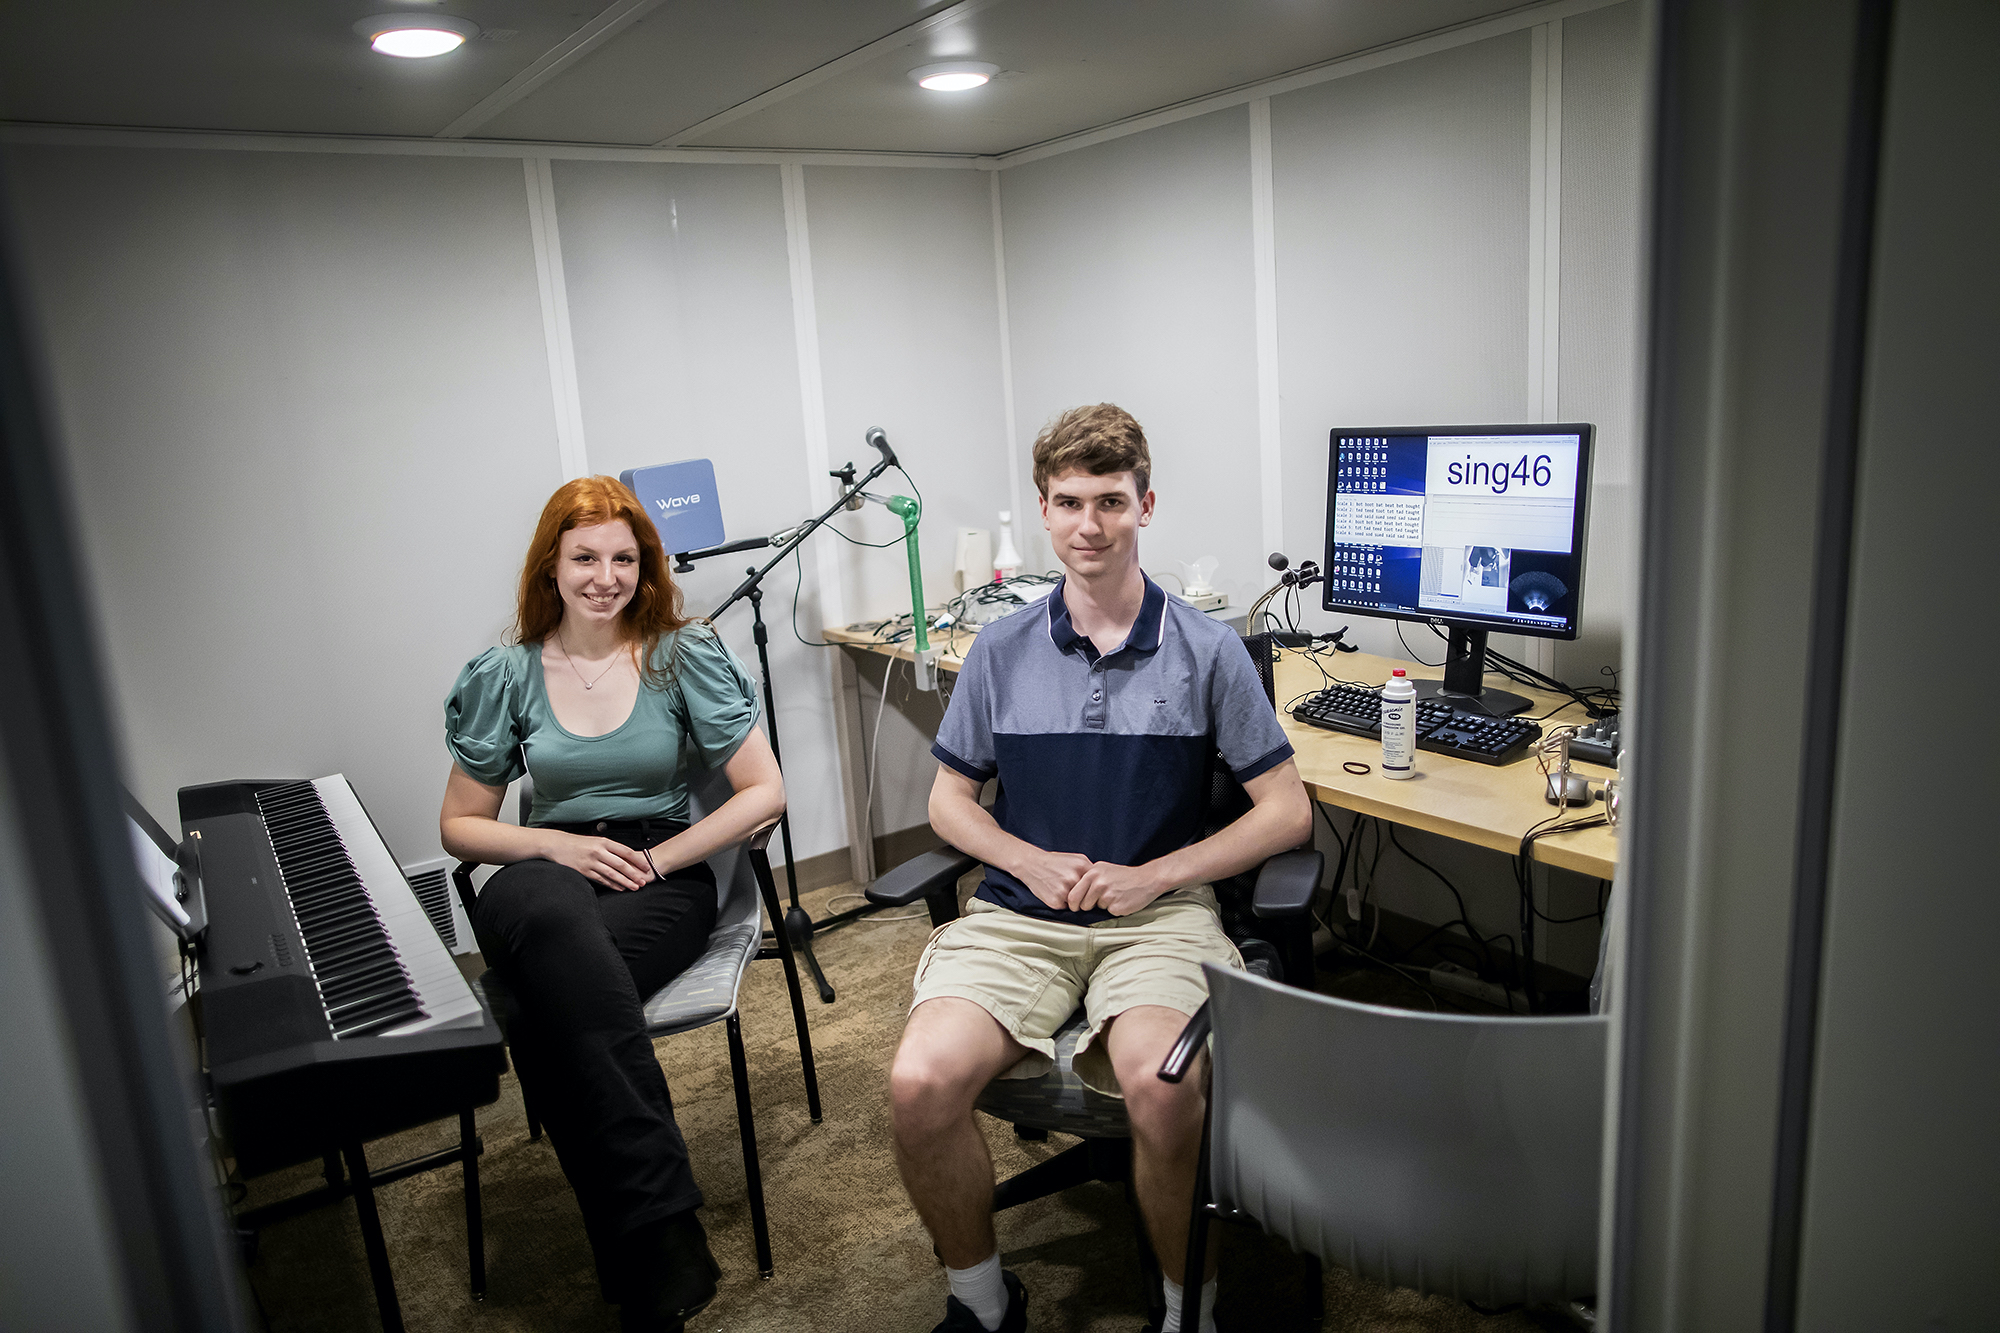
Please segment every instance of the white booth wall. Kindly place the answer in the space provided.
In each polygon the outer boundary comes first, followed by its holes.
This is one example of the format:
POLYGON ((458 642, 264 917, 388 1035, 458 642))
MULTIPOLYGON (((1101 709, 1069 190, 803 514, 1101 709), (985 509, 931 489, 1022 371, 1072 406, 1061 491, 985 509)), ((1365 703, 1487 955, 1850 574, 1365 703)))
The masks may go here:
MULTIPOLYGON (((1316 558, 1323 542, 1326 430, 1337 425, 1583 418, 1599 425, 1584 639, 1538 659, 1583 684, 1617 661, 1628 571, 1624 518, 1634 427, 1642 46, 1639 6, 1628 1, 1529 30, 1489 37, 1013 165, 992 171, 913 166, 553 160, 537 232, 534 166, 512 158, 72 146, 13 146, 7 157, 26 277, 37 301, 136 794, 171 824, 177 787, 224 777, 349 774, 405 865, 435 858, 442 698, 460 664, 506 630, 520 557, 540 502, 578 460, 597 473, 689 456, 713 458, 731 538, 772 531, 832 501, 826 467, 873 461, 861 432, 882 425, 925 496, 924 583, 932 603, 949 587, 954 530, 991 527, 1010 505, 1030 568, 1053 563, 1027 481, 1029 443, 1049 416, 1079 401, 1120 401, 1148 427, 1162 508, 1142 547, 1149 570, 1216 555, 1218 585, 1241 607, 1268 585, 1267 550, 1316 558), (574 364, 574 417, 563 417, 562 357, 574 364)), ((800 635, 908 606, 903 555, 821 537, 770 580, 765 608, 799 856, 834 853, 845 844, 827 662, 800 635)), ((921 727, 884 715, 874 801, 878 832, 920 825, 931 772, 921 727)), ((690 609, 706 612, 740 579, 745 558, 710 562, 685 578, 690 609)), ((1439 920, 1435 889, 1394 887, 1385 865, 1384 903, 1439 920)), ((835 524, 861 541, 888 541, 897 525, 874 506, 835 524)), ((1355 618, 1353 637, 1375 651, 1401 652, 1391 624, 1355 618)), ((1472 906, 1488 932, 1511 921, 1512 905, 1491 893, 1472 906)), ((725 639, 751 660, 747 606, 722 621, 725 639)), ((1582 930, 1548 957, 1588 971, 1582 930)), ((1436 660, 1426 629, 1409 646, 1436 660)))

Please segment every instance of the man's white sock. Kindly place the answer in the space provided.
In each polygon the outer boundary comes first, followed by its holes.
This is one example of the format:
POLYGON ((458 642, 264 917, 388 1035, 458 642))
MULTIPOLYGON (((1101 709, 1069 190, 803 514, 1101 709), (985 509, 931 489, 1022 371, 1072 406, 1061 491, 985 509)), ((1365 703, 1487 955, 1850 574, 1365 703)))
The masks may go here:
MULTIPOLYGON (((1184 1287, 1163 1276, 1162 1281, 1167 1310, 1160 1333, 1180 1333, 1184 1287)), ((1213 1315, 1217 1292, 1217 1279, 1210 1279, 1204 1283, 1201 1293, 1199 1333, 1216 1333, 1213 1315)))
POLYGON ((951 1295, 968 1308, 987 1330, 998 1329, 1006 1315, 1008 1299, 1002 1276, 1000 1258, 997 1251, 981 1263, 965 1269, 946 1268, 951 1295))

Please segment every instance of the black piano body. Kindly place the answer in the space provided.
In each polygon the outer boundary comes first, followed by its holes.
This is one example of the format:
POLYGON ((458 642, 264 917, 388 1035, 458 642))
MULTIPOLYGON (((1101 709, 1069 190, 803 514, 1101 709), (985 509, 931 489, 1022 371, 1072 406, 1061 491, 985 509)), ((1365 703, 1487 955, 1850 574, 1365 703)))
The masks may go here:
POLYGON ((224 1130, 242 1172, 254 1176, 496 1101, 506 1061, 501 1030, 483 1005, 477 1025, 390 1036, 368 1035, 335 1039, 306 962, 305 942, 287 902, 277 860, 256 803, 257 792, 292 784, 270 781, 240 781, 183 788, 179 795, 184 836, 199 836, 202 882, 211 922, 200 954, 202 1019, 210 1074, 224 1130))

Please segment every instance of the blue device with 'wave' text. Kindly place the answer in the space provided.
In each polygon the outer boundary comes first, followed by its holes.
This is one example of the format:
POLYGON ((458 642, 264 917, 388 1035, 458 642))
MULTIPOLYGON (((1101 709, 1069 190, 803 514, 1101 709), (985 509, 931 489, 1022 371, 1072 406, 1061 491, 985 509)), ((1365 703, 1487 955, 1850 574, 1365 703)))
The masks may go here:
POLYGON ((724 543, 725 534, 712 463, 706 459, 691 459, 623 471, 619 479, 635 494, 657 528, 665 550, 670 554, 699 550, 724 543))

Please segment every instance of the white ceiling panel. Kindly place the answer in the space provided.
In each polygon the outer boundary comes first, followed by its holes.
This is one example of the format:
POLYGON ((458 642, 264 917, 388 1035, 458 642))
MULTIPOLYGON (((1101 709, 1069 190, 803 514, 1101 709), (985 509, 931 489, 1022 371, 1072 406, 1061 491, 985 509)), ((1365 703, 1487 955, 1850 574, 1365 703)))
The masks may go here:
POLYGON ((528 142, 977 154, 1005 152, 1520 7, 1517 0, 476 0, 206 0, 194 5, 149 0, 69 0, 6 6, 0 41, 0 118, 29 123, 362 136, 465 137, 528 142), (481 25, 483 36, 436 60, 399 60, 372 53, 351 25, 373 12, 449 13, 481 25), (954 57, 994 63, 1004 72, 988 87, 958 95, 925 93, 907 80, 909 68, 954 57))
POLYGON ((512 107, 471 132, 469 136, 555 142, 651 144, 917 21, 942 4, 921 5, 909 0, 841 0, 838 4, 802 3, 798 0, 665 0, 629 28, 512 107))
POLYGON ((143 0, 66 0, 51 4, 6 3, 0 43, 0 113, 10 120, 47 123, 353 135, 431 136, 559 42, 604 7, 599 0, 560 5, 523 0, 459 0, 422 7, 399 0, 207 0, 199 4, 148 3, 143 0), (351 26, 369 15, 419 8, 469 18, 489 34, 438 60, 404 60, 375 54, 351 26))
POLYGON ((1512 0, 1338 0, 1328 4, 1293 0, 1093 0, 1005 0, 956 23, 942 25, 911 46, 886 51, 863 65, 749 116, 689 141, 702 146, 777 147, 997 154, 1520 6, 1512 0), (927 62, 954 58, 976 59, 999 65, 1004 72, 985 88, 957 94, 927 93, 909 80, 907 70, 927 62))

